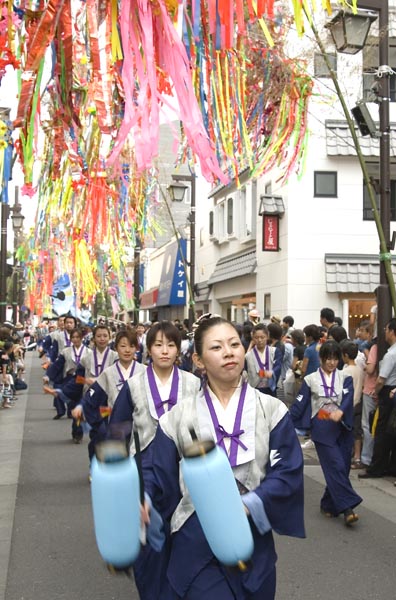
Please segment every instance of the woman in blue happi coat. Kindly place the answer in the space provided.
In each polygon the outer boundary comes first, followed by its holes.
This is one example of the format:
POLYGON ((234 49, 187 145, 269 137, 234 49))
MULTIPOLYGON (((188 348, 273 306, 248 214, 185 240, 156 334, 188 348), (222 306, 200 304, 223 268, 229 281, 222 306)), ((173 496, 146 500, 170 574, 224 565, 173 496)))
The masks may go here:
POLYGON ((303 517, 303 459, 299 443, 286 407, 282 402, 251 387, 242 376, 245 354, 238 332, 232 324, 220 317, 209 316, 200 321, 195 332, 195 346, 194 361, 198 369, 205 374, 205 380, 200 393, 186 396, 170 411, 162 416, 152 446, 153 450, 150 463, 143 463, 146 490, 152 502, 164 521, 169 522, 171 532, 169 560, 166 577, 175 599, 194 600, 240 600, 271 599, 275 598, 276 576, 275 571, 276 555, 272 532, 299 537, 305 537, 303 517), (211 439, 227 453, 247 513, 254 540, 254 551, 249 568, 245 571, 224 567, 214 556, 206 539, 180 472, 180 460, 186 447, 192 443, 192 428, 200 439, 211 439))
POLYGON ((79 406, 73 412, 73 416, 77 418, 83 417, 90 427, 90 442, 88 448, 90 462, 95 453, 95 445, 107 438, 108 420, 117 397, 125 382, 140 372, 145 371, 146 367, 136 361, 136 355, 138 344, 136 332, 131 329, 125 329, 117 333, 115 340, 114 349, 118 356, 118 360, 103 370, 84 395, 79 406))
POLYGON ((337 367, 342 355, 338 342, 328 341, 320 346, 319 355, 321 365, 319 369, 304 378, 300 393, 290 409, 291 416, 296 427, 311 430, 311 438, 314 443, 326 482, 326 487, 320 504, 321 512, 329 517, 336 517, 343 513, 345 525, 350 526, 359 519, 353 509, 363 500, 352 487, 349 476, 354 439, 353 434, 353 379, 337 367))
MULTIPOLYGON (((50 394, 54 397, 54 402, 57 413, 54 419, 57 420, 64 416, 67 408, 68 416, 79 401, 83 393, 83 384, 79 381, 79 377, 84 378, 89 366, 91 358, 91 350, 82 343, 82 331, 76 327, 70 333, 70 346, 64 348, 57 357, 54 363, 50 364, 47 370, 48 377, 53 381, 54 388, 44 385, 44 392, 50 394)), ((80 443, 83 436, 83 432, 81 424, 77 419, 73 418, 72 427, 72 438, 76 443, 80 443)))
MULTIPOLYGON (((125 383, 114 404, 109 424, 109 434, 115 437, 125 436, 129 442, 133 428, 139 436, 142 463, 151 468, 151 463, 154 447, 153 443, 160 418, 172 410, 178 403, 182 403, 186 397, 194 397, 199 392, 200 380, 194 375, 180 369, 177 364, 181 349, 181 331, 169 321, 161 321, 151 327, 146 337, 146 348, 150 361, 147 369, 125 383)), ((175 597, 166 580, 166 573, 169 551, 168 523, 165 519, 162 525, 162 544, 151 537, 150 532, 147 545, 143 548, 134 566, 134 576, 141 600, 151 600, 155 599, 170 600, 175 597)), ((130 450, 133 455, 136 450, 132 436, 130 450)))

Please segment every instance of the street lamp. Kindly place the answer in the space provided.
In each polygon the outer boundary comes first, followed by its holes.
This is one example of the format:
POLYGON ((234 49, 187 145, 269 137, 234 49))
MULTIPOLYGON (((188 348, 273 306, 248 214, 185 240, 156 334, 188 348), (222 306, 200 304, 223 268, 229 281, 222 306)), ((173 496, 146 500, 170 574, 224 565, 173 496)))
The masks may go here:
POLYGON ((137 327, 139 321, 140 299, 140 260, 141 250, 142 250, 140 237, 137 232, 135 237, 134 258, 134 277, 133 281, 134 293, 134 322, 137 327))
POLYGON ((359 10, 356 14, 346 11, 339 11, 326 26, 330 31, 335 45, 338 52, 350 54, 355 54, 360 51, 364 47, 372 22, 377 19, 376 13, 368 10, 359 10))
POLYGON ((170 184, 168 188, 169 193, 172 200, 178 202, 183 201, 185 193, 188 187, 181 182, 189 182, 191 191, 190 206, 190 213, 188 219, 190 223, 190 260, 186 263, 189 268, 188 288, 189 290, 189 300, 188 317, 190 331, 195 320, 195 301, 194 297, 195 279, 195 230, 196 218, 195 220, 196 201, 195 175, 179 175, 173 174, 172 177, 174 183, 170 184))
MULTIPOLYGON (((393 70, 388 66, 389 60, 389 13, 388 0, 359 0, 359 6, 365 10, 363 21, 368 28, 366 32, 362 26, 362 16, 357 14, 360 23, 355 30, 352 25, 355 15, 342 11, 332 19, 328 26, 330 30, 338 51, 351 54, 360 51, 364 46, 370 25, 373 21, 373 13, 367 11, 376 11, 379 15, 379 67, 377 75, 379 111, 379 141, 380 149, 379 158, 380 170, 379 174, 380 184, 380 220, 389 255, 392 245, 390 233, 390 189, 391 185, 390 172, 390 119, 389 112, 390 90, 390 76, 393 70), (342 36, 352 36, 342 41, 342 36), (357 30, 361 34, 358 40, 357 30)), ((392 316, 392 309, 389 284, 387 279, 384 259, 388 260, 388 256, 384 256, 380 248, 380 283, 377 289, 377 320, 378 342, 378 357, 382 358, 385 352, 385 344, 384 327, 392 316)))
POLYGON ((18 203, 19 188, 15 186, 15 199, 14 204, 11 210, 12 214, 11 217, 14 236, 14 253, 12 287, 12 321, 15 325, 18 320, 17 310, 19 293, 18 295, 19 279, 19 268, 17 264, 16 251, 19 244, 19 237, 23 228, 24 216, 22 213, 22 206, 18 203))
MULTIPOLYGON (((5 172, 8 171, 4 168, 0 183, 0 189, 1 195, 0 199, 1 207, 0 258, 0 323, 3 323, 6 319, 7 293, 7 222, 9 214, 8 196, 7 191, 10 173, 5 172)), ((0 140, 0 144, 5 145, 8 149, 9 143, 8 138, 10 134, 8 125, 10 117, 10 108, 4 107, 0 107, 0 119, 1 123, 0 140)))

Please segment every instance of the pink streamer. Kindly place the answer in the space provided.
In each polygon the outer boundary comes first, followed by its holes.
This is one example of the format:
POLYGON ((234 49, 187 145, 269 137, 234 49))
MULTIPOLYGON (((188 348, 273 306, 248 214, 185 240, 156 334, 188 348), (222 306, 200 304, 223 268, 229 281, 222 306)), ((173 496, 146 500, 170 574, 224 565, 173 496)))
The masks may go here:
POLYGON ((223 173, 218 163, 214 147, 209 138, 203 124, 202 117, 191 80, 191 73, 187 55, 166 8, 163 0, 157 0, 161 13, 152 12, 152 6, 149 0, 138 0, 132 9, 130 0, 121 0, 120 22, 121 34, 124 53, 124 63, 122 75, 125 92, 125 116, 112 152, 107 161, 107 165, 113 165, 121 150, 129 133, 133 128, 133 138, 136 150, 137 169, 141 171, 150 168, 154 157, 158 154, 159 140, 159 123, 160 107, 164 102, 157 88, 157 76, 155 54, 155 40, 159 45, 160 66, 172 79, 178 102, 178 109, 188 142, 193 152, 199 159, 203 176, 209 181, 220 179, 224 184, 229 180, 223 173), (137 94, 134 80, 139 81, 139 90, 137 94))

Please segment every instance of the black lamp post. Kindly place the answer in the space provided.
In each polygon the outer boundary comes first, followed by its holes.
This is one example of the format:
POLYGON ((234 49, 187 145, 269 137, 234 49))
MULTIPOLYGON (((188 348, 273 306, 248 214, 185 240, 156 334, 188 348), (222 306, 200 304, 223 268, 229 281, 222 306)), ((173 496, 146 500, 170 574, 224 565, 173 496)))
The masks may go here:
POLYGON ((139 322, 140 296, 140 265, 141 243, 140 236, 136 233, 134 253, 134 277, 133 281, 134 291, 134 322, 137 326, 139 322))
POLYGON ((190 185, 191 194, 190 203, 190 213, 188 219, 190 223, 190 260, 185 262, 189 268, 188 288, 189 290, 189 300, 188 317, 190 331, 195 320, 195 301, 194 297, 195 281, 195 235, 196 213, 196 198, 195 175, 179 175, 173 174, 172 178, 174 182, 168 188, 169 193, 172 200, 178 202, 182 202, 188 186, 185 185, 181 182, 188 182, 190 185))
MULTIPOLYGON (((6 199, 8 182, 6 179, 6 173, 4 173, 0 184, 1 199, 0 197, 1 208, 0 261, 0 323, 3 323, 6 319, 7 295, 7 223, 9 215, 9 207, 6 199)), ((4 107, 0 107, 0 120, 5 123, 9 123, 10 113, 10 108, 4 107)), ((9 129, 7 124, 7 129, 0 132, 0 142, 8 144, 7 138, 9 134, 9 129)))
POLYGON ((12 321, 15 326, 18 320, 18 309, 19 287, 19 269, 16 257, 16 250, 19 244, 19 237, 23 227, 24 216, 22 214, 22 206, 18 203, 19 188, 15 186, 15 201, 11 210, 12 214, 11 217, 14 236, 14 262, 13 267, 12 290, 12 321))
POLYGON ((7 293, 7 223, 9 212, 9 207, 5 202, 1 202, 1 230, 0 253, 0 323, 3 323, 6 319, 7 293))
MULTIPOLYGON (((380 169, 380 220, 389 254, 392 245, 390 231, 390 189, 391 185, 390 172, 390 122, 389 112, 390 90, 390 76, 393 70, 388 66, 389 60, 389 13, 388 0, 359 0, 359 8, 366 9, 355 14, 341 11, 327 25, 335 42, 337 51, 351 54, 355 54, 364 47, 371 24, 375 20, 377 12, 379 16, 379 68, 377 76, 379 109, 380 145, 380 155, 379 159, 380 169)), ((385 344, 384 327, 392 316, 392 308, 389 284, 387 279, 383 253, 380 248, 380 283, 377 289, 377 320, 378 342, 378 355, 381 359, 385 352, 385 344)))

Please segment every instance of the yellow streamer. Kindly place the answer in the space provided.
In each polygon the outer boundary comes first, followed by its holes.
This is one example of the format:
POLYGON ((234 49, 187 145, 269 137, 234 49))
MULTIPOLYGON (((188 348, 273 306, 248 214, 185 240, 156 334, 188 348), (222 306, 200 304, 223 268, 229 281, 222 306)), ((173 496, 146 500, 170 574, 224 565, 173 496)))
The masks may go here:
MULTIPOLYGON (((270 47, 274 47, 274 42, 272 38, 271 34, 263 18, 261 17, 257 19, 263 31, 265 37, 270 47)), ((255 0, 252 0, 252 4, 254 11, 257 17, 257 4, 255 0)))
POLYGON ((123 59, 123 54, 117 25, 118 13, 118 4, 117 0, 111 0, 111 22, 112 24, 111 37, 112 59, 113 63, 123 59))

